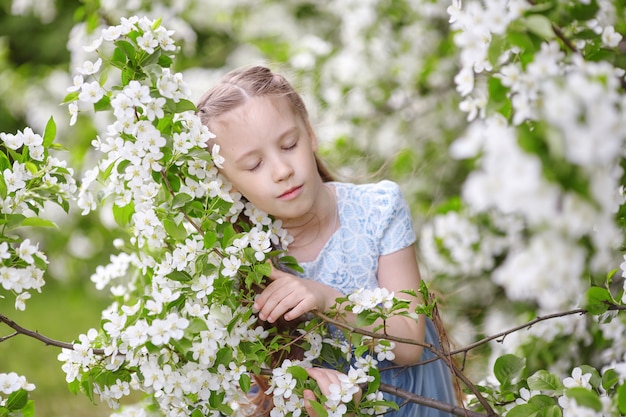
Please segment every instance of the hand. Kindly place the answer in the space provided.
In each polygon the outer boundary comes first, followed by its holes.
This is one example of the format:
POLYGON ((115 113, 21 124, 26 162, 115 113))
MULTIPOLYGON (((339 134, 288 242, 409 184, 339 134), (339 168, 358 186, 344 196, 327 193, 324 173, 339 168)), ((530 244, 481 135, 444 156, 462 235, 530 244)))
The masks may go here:
MULTIPOLYGON (((340 386, 341 384, 339 377, 342 373, 334 369, 322 368, 308 368, 307 372, 311 378, 315 380, 323 395, 327 397, 330 393, 330 385, 334 384, 340 386)), ((307 414, 312 417, 318 417, 318 414, 314 410, 310 402, 311 401, 317 401, 314 392, 307 389, 303 391, 304 404, 307 414)), ((359 390, 354 396, 355 403, 359 402, 363 393, 359 390)))
POLYGON ((271 281, 255 301, 253 308, 259 311, 259 319, 273 323, 282 316, 288 321, 293 320, 312 310, 324 311, 334 304, 335 299, 342 296, 340 292, 330 287, 312 280, 304 279, 276 269, 272 265, 272 271, 269 277, 271 281))

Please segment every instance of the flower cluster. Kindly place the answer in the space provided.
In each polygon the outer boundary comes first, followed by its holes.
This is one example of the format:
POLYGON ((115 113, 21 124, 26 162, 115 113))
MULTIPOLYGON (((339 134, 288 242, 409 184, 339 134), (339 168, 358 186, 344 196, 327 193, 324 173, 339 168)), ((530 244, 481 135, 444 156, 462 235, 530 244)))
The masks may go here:
POLYGON ((0 213, 3 219, 4 238, 0 245, 0 286, 5 290, 15 294, 15 309, 25 310, 25 303, 31 296, 28 290, 35 290, 39 292, 45 283, 44 275, 48 262, 46 255, 40 250, 38 243, 33 243, 30 238, 19 237, 15 232, 18 228, 27 226, 56 227, 53 222, 40 217, 47 201, 59 204, 65 211, 69 210, 69 202, 75 198, 77 188, 73 170, 66 163, 49 154, 49 149, 59 148, 53 142, 56 130, 55 122, 51 118, 43 136, 28 128, 14 134, 0 133, 0 213))
POLYGON ((601 375, 593 368, 585 365, 576 367, 571 371, 571 375, 559 380, 555 375, 542 371, 532 376, 530 382, 531 389, 522 388, 517 399, 506 407, 508 412, 512 414, 537 407, 538 403, 555 410, 556 406, 545 402, 546 395, 556 395, 558 399, 558 405, 562 410, 562 416, 573 417, 585 416, 594 417, 610 417, 615 415, 613 402, 607 392, 611 391, 616 381, 624 379, 624 374, 617 374, 612 370, 608 371, 601 375), (587 392, 589 395, 581 396, 581 392, 587 392), (594 391, 598 389, 602 392, 598 395, 594 391), (608 382, 610 377, 612 381, 608 382))
POLYGON ((25 377, 18 374, 14 372, 8 373, 0 373, 0 407, 4 407, 7 405, 7 401, 10 395, 20 391, 20 390, 31 391, 35 389, 35 387, 32 383, 28 383, 25 377))
MULTIPOLYGON (((270 387, 266 393, 272 394, 274 406, 271 412, 271 417, 300 416, 304 409, 304 399, 294 393, 299 387, 306 386, 307 376, 305 369, 311 367, 312 363, 308 361, 297 361, 285 360, 279 368, 275 368, 272 372, 273 376, 270 387)), ((376 367, 376 363, 373 359, 359 358, 354 367, 350 367, 346 373, 338 376, 340 384, 330 384, 329 389, 329 394, 324 397, 318 392, 318 398, 325 408, 329 416, 337 417, 342 416, 354 409, 353 398, 360 390, 359 385, 374 381, 374 377, 369 374, 370 367, 376 367)), ((377 402, 383 400, 379 393, 369 393, 364 402, 370 401, 377 406, 370 408, 365 407, 361 410, 365 416, 383 413, 389 408, 377 402)))

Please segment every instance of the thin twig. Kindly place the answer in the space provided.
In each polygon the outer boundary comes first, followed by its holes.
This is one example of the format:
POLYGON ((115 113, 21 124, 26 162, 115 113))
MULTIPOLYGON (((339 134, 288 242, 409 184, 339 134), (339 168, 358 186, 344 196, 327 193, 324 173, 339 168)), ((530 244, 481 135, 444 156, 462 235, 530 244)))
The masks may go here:
POLYGON ((0 343, 1 343, 9 339, 18 335, 19 333, 17 332, 15 332, 11 334, 3 337, 0 337, 0 343))
MULTIPOLYGON (((204 236, 204 232, 200 226, 195 223, 191 217, 181 208, 180 207, 180 212, 182 213, 184 217, 198 232, 201 236, 204 236)), ((162 170, 161 175, 169 192, 172 197, 176 195, 175 194, 171 185, 164 170, 162 170)))
MULTIPOLYGON (((526 323, 485 338, 459 349, 449 352, 453 355, 461 353, 465 353, 475 348, 485 344, 493 340, 502 339, 498 342, 502 342, 506 336, 513 333, 526 328, 529 328, 538 323, 543 321, 570 315, 583 315, 589 312, 585 309, 579 308, 568 311, 550 314, 538 317, 526 323)), ((617 305, 613 304, 609 304, 608 309, 610 311, 626 311, 626 306, 617 305)))

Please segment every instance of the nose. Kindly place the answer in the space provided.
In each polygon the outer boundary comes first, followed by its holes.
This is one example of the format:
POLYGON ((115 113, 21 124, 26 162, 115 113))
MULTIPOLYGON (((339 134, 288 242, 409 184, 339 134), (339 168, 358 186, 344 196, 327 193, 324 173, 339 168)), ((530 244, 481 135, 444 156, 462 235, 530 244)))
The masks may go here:
POLYGON ((292 164, 283 156, 277 156, 273 162, 273 177, 274 181, 279 182, 284 181, 290 178, 294 174, 294 170, 292 164))

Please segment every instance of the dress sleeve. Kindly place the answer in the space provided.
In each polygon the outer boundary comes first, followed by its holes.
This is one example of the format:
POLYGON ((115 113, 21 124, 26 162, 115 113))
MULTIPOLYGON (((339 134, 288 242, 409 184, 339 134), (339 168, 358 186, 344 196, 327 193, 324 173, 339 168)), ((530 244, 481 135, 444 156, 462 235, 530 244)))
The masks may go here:
POLYGON ((391 181, 383 181, 378 184, 380 187, 376 197, 376 205, 379 209, 380 218, 379 241, 378 247, 380 256, 392 253, 409 246, 416 241, 416 237, 414 229, 410 210, 407 202, 398 184, 391 181))

